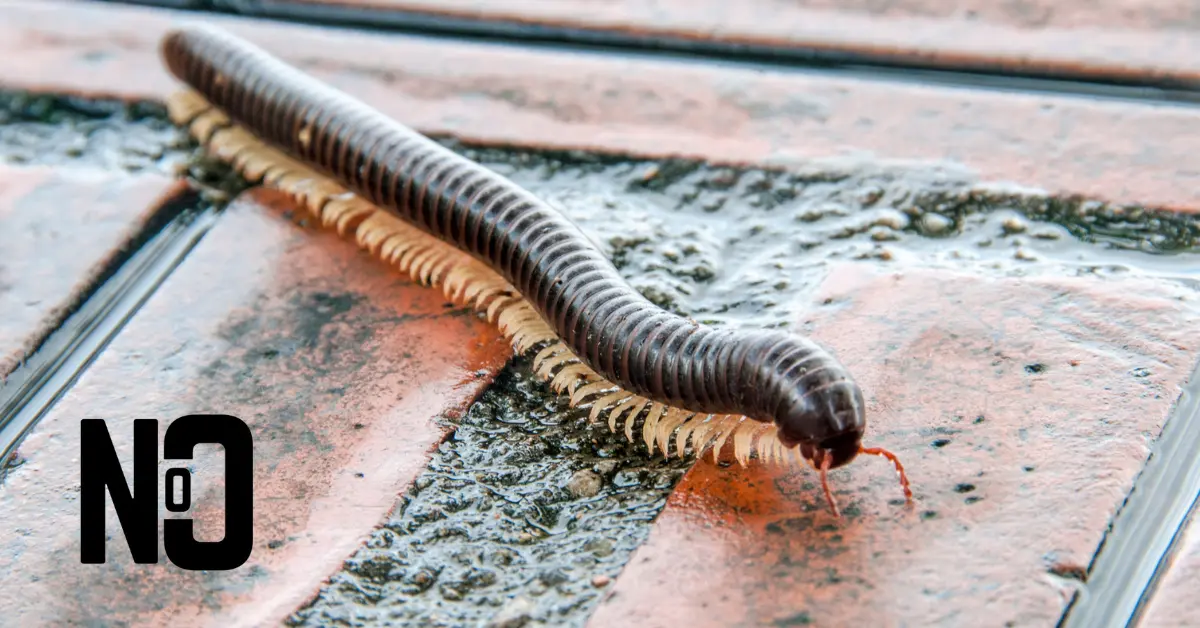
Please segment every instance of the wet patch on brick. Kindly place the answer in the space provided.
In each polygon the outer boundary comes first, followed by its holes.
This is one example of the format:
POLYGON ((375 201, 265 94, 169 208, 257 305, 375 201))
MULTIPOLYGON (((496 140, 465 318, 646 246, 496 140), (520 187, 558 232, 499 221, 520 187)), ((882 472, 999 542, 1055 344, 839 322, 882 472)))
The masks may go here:
POLYGON ((532 377, 525 358, 504 371, 478 402, 472 405, 387 521, 326 585, 315 600, 294 614, 289 625, 415 625, 438 626, 479 625, 580 625, 598 603, 632 551, 646 538, 650 526, 689 461, 652 459, 603 427, 587 424, 585 411, 569 410, 532 377))
MULTIPOLYGON (((1200 259, 1200 217, 1142 206, 1108 204, 1082 198, 1049 197, 1005 188, 985 188, 952 174, 914 168, 882 173, 863 168, 806 172, 721 168, 690 161, 633 161, 576 153, 542 153, 450 146, 532 190, 564 212, 602 246, 631 283, 659 305, 710 324, 808 328, 799 314, 808 308, 810 296, 834 265, 848 261, 885 268, 917 265, 973 272, 998 277, 1075 276, 1105 279, 1144 275, 1167 276, 1186 283, 1200 280, 1189 261, 1200 259)), ((1031 372, 1047 367, 1030 362, 1031 372)), ((830 300, 829 310, 843 306, 830 300)))
POLYGON ((245 184, 231 175, 230 168, 197 156, 196 146, 169 125, 161 105, 0 90, 0 160, 21 164, 0 166, 9 180, 9 196, 31 187, 7 209, 7 237, 17 239, 6 248, 7 261, 0 261, 0 275, 7 273, 14 278, 0 286, 0 300, 10 300, 0 332, 9 348, 0 347, 0 455, 21 459, 14 449, 25 432, 70 385, 144 298, 187 252, 193 240, 202 236, 213 216, 245 184), (182 174, 186 181, 170 180, 182 174))
POLYGON ((173 176, 190 158, 195 147, 187 135, 171 124, 161 104, 143 101, 130 102, 8 90, 0 90, 0 164, 88 167, 125 172, 156 172, 173 176))

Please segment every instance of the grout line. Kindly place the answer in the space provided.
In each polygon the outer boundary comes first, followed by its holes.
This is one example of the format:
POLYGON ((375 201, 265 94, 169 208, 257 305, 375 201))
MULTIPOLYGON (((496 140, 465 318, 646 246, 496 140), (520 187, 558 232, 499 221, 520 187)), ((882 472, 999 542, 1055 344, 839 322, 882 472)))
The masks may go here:
POLYGON ((1200 106, 1200 86, 1183 81, 1151 77, 1141 80, 1112 76, 1105 77, 1027 69, 1012 70, 987 62, 954 66, 904 59, 891 55, 712 41, 697 41, 669 35, 639 36, 620 32, 424 14, 415 11, 298 3, 282 0, 95 0, 89 2, 141 5, 188 11, 238 15, 333 28, 411 35, 474 42, 487 42, 572 52, 588 52, 614 56, 653 58, 696 63, 732 65, 756 69, 801 71, 866 79, 1010 92, 1029 92, 1188 107, 1200 106))
POLYGON ((1200 445, 1200 361, 1194 369, 1161 433, 1152 446, 1150 457, 1136 480, 1125 502, 1117 513, 1090 567, 1087 582, 1075 596, 1059 624, 1060 628, 1103 627, 1123 628, 1137 625, 1141 615, 1153 597, 1159 581, 1169 568, 1192 513, 1200 502, 1200 445))
MULTIPOLYGON (((192 210, 202 204, 197 192, 186 192, 163 204, 158 213, 175 216, 123 262, 115 261, 119 267, 54 331, 31 357, 0 386, 0 465, 6 464, 24 437, 56 402, 68 391, 99 354, 135 315, 219 218, 216 210, 209 208, 192 210)), ((0 482, 5 470, 0 467, 0 482)))

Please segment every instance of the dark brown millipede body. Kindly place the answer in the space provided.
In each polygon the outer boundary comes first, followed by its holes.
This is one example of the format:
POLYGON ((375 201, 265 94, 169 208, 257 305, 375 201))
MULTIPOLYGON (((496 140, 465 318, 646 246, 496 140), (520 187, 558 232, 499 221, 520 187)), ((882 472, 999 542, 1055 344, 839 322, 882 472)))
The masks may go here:
POLYGON ((782 446, 794 448, 823 475, 862 453, 886 456, 895 463, 910 496, 900 463, 889 452, 860 445, 866 425, 864 397, 851 375, 831 354, 807 338, 788 332, 712 328, 662 310, 626 283, 610 260, 566 217, 522 188, 229 34, 203 26, 172 32, 163 41, 163 54, 170 71, 236 124, 307 167, 333 177, 354 194, 482 262, 512 285, 579 360, 606 380, 657 404, 694 413, 741 415, 773 426, 782 446))

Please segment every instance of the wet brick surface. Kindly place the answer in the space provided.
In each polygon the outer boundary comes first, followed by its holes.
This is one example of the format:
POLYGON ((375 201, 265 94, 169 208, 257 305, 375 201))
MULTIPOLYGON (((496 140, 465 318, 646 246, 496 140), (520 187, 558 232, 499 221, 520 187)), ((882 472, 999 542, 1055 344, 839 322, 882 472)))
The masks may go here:
POLYGON ((983 608, 996 625, 1042 625, 1056 622, 1100 542, 1109 519, 1126 495, 1199 352, 1200 322, 1194 293, 1167 282, 1075 279, 980 279, 967 274, 899 268, 887 274, 843 267, 826 281, 811 315, 815 337, 835 347, 867 394, 870 422, 866 442, 892 448, 908 465, 916 496, 915 509, 904 508, 892 473, 884 460, 866 459, 832 473, 831 480, 847 517, 837 522, 827 513, 811 471, 756 467, 743 471, 702 461, 687 474, 657 521, 649 541, 636 552, 589 626, 617 626, 869 624, 957 625, 973 622, 983 608))
MULTIPOLYGON (((255 192, 235 203, 185 262, 21 445, 22 464, 11 471, 0 490, 0 509, 6 514, 0 532, 0 603, 9 621, 22 625, 103 622, 185 625, 253 625, 280 620, 299 606, 381 520, 447 432, 434 419, 462 412, 511 352, 487 325, 463 311, 447 308, 435 291, 416 287, 334 235, 314 232, 290 222, 278 197, 255 192), (122 461, 129 460, 134 418, 156 418, 163 422, 188 413, 228 413, 248 421, 255 436, 255 546, 249 563, 231 572, 187 572, 166 564, 134 569, 114 513, 109 510, 108 564, 81 570, 78 543, 79 420, 105 417, 122 461)), ((202 541, 219 535, 223 494, 212 454, 195 462, 192 511, 202 541)))
MULTIPOLYGON (((1200 146, 1194 130, 1200 122, 1200 111, 1115 100, 1093 101, 1069 97, 916 85, 909 83, 659 60, 640 60, 372 34, 234 20, 223 17, 206 17, 423 132, 452 134, 464 140, 521 146, 696 157, 719 162, 789 164, 809 170, 905 166, 966 172, 987 181, 1004 181, 1120 202, 1200 209, 1200 172, 1191 166, 1200 146)), ((0 7, 0 53, 23 62, 0 65, 0 84, 40 89, 160 98, 175 86, 158 59, 159 39, 166 29, 198 15, 95 4, 44 2, 13 1, 0 7)))
POLYGON ((11 373, 32 350, 53 330, 94 284, 105 267, 136 234, 174 186, 170 179, 155 174, 128 175, 95 170, 0 166, 0 282, 0 379, 11 373))
POLYGON ((650 525, 690 461, 647 456, 645 449, 586 421, 586 410, 569 410, 532 376, 524 358, 505 371, 458 423, 453 436, 443 445, 386 522, 347 562, 313 603, 295 613, 291 625, 426 626, 582 626, 633 551, 649 535, 650 525))
MULTIPOLYGON (((632 285, 665 307, 716 325, 823 329, 824 320, 805 316, 826 273, 849 260, 862 268, 898 269, 932 265, 973 277, 1056 280, 1068 275, 1101 285, 1161 284, 1161 275, 1181 281, 1177 256, 1195 250, 1200 227, 1183 217, 1106 207, 1099 204, 974 190, 962 181, 919 170, 889 175, 782 174, 712 167, 683 161, 628 161, 588 155, 468 148, 450 143, 457 151, 505 175, 561 209, 608 253, 632 285)), ((407 495, 398 514, 333 579, 316 604, 297 613, 297 623, 310 626, 337 620, 355 625, 422 623, 452 625, 526 617, 535 625, 582 625, 598 601, 589 579, 623 565, 634 540, 643 536, 671 486, 659 472, 617 472, 595 499, 565 495, 571 472, 589 467, 597 455, 642 465, 641 449, 611 450, 611 436, 596 443, 579 442, 578 413, 560 412, 543 387, 504 384, 466 417, 454 442, 441 448, 415 494, 407 495), (623 530, 611 556, 569 550, 612 534, 614 527, 623 530), (498 481, 505 497, 492 493, 498 481)), ((897 495, 889 483, 881 500, 897 495)))
POLYGON ((0 90, 0 163, 27 165, 69 165, 73 167, 91 167, 112 171, 141 172, 154 171, 172 175, 175 168, 190 156, 191 148, 186 134, 171 124, 162 105, 145 101, 96 100, 60 95, 0 90))
POLYGON ((994 277, 1069 276, 1112 278, 1151 275, 1190 281, 1200 266, 1187 264, 1200 249, 1200 221, 1193 216, 975 186, 970 178, 917 167, 880 173, 867 168, 843 171, 785 172, 717 167, 685 160, 622 160, 591 154, 568 154, 465 147, 447 142, 455 150, 516 182, 561 210, 611 257, 627 281, 658 305, 708 324, 808 329, 800 316, 811 304, 811 295, 833 266, 848 260, 881 267, 927 266, 981 273, 994 277))
MULTIPOLYGON (((1117 261, 1076 264, 1085 279, 979 279, 971 273, 909 271, 906 247, 920 236, 963 235, 963 246, 945 248, 939 261, 966 259, 982 266, 992 251, 1016 261, 1003 271, 1020 276, 1027 246, 1046 246, 1053 265, 1076 253, 1067 229, 996 236, 1005 217, 969 217, 969 208, 995 201, 955 187, 978 176, 1147 204, 1197 209, 1197 113, 1175 108, 517 50, 221 21, 400 120, 470 140, 638 153, 678 152, 718 160, 791 163, 815 175, 799 182, 760 172, 736 175, 665 162, 554 176, 508 164, 533 189, 572 208, 608 208, 621 199, 601 185, 563 183, 570 176, 610 178, 631 190, 667 191, 607 223, 591 226, 624 259, 628 275, 645 279, 642 288, 676 290, 677 305, 742 323, 791 312, 764 285, 803 301, 810 268, 773 266, 762 238, 799 246, 825 241, 830 258, 890 259, 900 281, 840 269, 825 291, 834 300, 796 323, 836 347, 866 385, 872 402, 872 441, 898 450, 918 484, 918 508, 913 513, 888 502, 899 494, 883 461, 866 461, 834 474, 848 519, 829 521, 810 474, 699 465, 685 478, 652 535, 615 584, 590 585, 590 577, 611 578, 642 534, 674 478, 633 458, 639 485, 592 467, 601 481, 597 498, 636 505, 627 520, 635 532, 599 552, 574 553, 578 539, 616 537, 610 512, 563 487, 594 461, 615 453, 586 441, 569 455, 529 444, 562 433, 556 408, 505 425, 495 396, 463 419, 462 437, 442 446, 400 511, 382 518, 450 422, 429 422, 449 406, 456 411, 483 383, 470 378, 472 361, 498 368, 500 349, 474 346, 489 331, 459 313, 436 315, 420 295, 391 292, 396 279, 330 236, 293 231, 242 206, 202 248, 24 447, 13 490, 0 489, 0 507, 21 514, 27 524, 0 532, 0 565, 21 558, 22 571, 0 580, 20 619, 82 617, 119 606, 126 617, 186 624, 279 619, 299 606, 346 557, 354 555, 315 604, 294 619, 315 622, 496 617, 577 623, 615 585, 616 593, 592 622, 597 625, 888 622, 893 618, 956 625, 982 608, 1011 610, 1014 623, 1053 623, 1156 435, 1176 386, 1195 360, 1195 304, 1166 282, 1133 274, 1137 252, 1111 253, 1117 261), (61 566, 76 559, 73 518, 35 545, 52 528, 29 524, 30 513, 74 517, 71 491, 76 417, 84 408, 164 419, 232 398, 269 440, 271 460, 282 462, 262 471, 274 503, 250 569, 227 577, 185 575, 168 568, 94 577, 61 566), (461 464, 545 469, 545 476, 506 476, 515 504, 455 475, 461 464), (946 196, 924 204, 909 197, 905 168, 950 179, 946 196), (436 384, 400 405, 387 405, 412 368, 437 374, 436 384), (262 237, 275 244, 243 243, 251 257, 212 242, 262 237), (437 357, 408 348, 445 332, 437 357), (495 440, 507 459, 491 462, 481 442, 495 440), (155 392, 148 397, 129 384, 149 377, 155 392), (586 534, 539 536, 575 525, 586 534), (673 230, 682 220, 699 226, 682 237, 673 230), (494 526, 479 526, 481 513, 501 514, 494 526), (467 500, 447 500, 446 492, 470 489, 467 500), (637 238, 620 240, 618 231, 631 227, 637 238), (179 584, 206 592, 179 596, 179 584), (239 258, 237 275, 219 270, 239 258), (415 306, 429 318, 405 318, 415 306)), ((157 59, 157 38, 174 19, 136 8, 19 1, 0 7, 0 47, 22 64, 0 64, 0 84, 159 98, 172 87, 157 59)), ((1157 38, 1154 48, 1124 35, 1081 43, 1049 29, 1035 35, 1045 41, 1074 43, 1067 62, 1187 74, 1191 35, 1157 38)), ((932 31, 886 27, 880 45, 901 45, 932 31)), ((1164 586, 1187 590, 1196 576, 1184 560, 1164 586)), ((1176 625, 1180 601, 1151 610, 1158 625, 1176 625)), ((948 31, 962 47, 996 39, 966 35, 958 23, 948 31)), ((1096 206, 1052 200, 1047 215, 1096 206)))

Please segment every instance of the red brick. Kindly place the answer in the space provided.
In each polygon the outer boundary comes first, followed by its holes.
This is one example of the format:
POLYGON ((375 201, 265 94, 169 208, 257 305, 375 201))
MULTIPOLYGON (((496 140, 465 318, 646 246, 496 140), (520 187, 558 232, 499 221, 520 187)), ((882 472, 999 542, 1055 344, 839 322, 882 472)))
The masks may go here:
POLYGON ((1200 521, 1194 517, 1182 541, 1179 553, 1154 595, 1142 618, 1140 626, 1147 628, 1182 628, 1188 626, 1195 626, 1200 617, 1200 598, 1196 594, 1200 589, 1200 521))
MULTIPOLYGON (((653 156, 682 156, 736 164, 778 163, 831 168, 909 167, 944 168, 953 173, 1117 201, 1185 209, 1200 209, 1200 172, 1191 165, 1200 150, 1200 109, 941 87, 660 60, 645 60, 444 41, 206 17, 423 132, 452 134, 466 140, 540 148, 583 149, 653 156)), ((193 14, 47 0, 10 2, 0 7, 0 58, 21 60, 0 65, 0 84, 55 90, 160 98, 175 86, 157 56, 160 37, 168 27, 185 23, 193 14)), ((1200 58, 1176 53, 1162 58, 1200 58)))
MULTIPOLYGON (((446 308, 438 292, 412 284, 337 236, 300 227, 282 217, 281 197, 259 192, 241 198, 20 447, 27 461, 11 473, 0 490, 0 606, 11 624, 89 622, 218 626, 275 624, 301 604, 382 519, 446 433, 434 418, 463 410, 510 355, 510 348, 482 321, 446 308), (79 419, 105 417, 123 460, 129 461, 134 418, 155 418, 165 422, 188 413, 227 413, 245 419, 255 434, 255 536, 253 553, 247 565, 229 572, 187 572, 167 564, 134 566, 110 508, 107 565, 82 565, 78 554, 79 419)), ((202 538, 219 538, 224 497, 218 482, 192 492, 202 538)), ((221 473, 201 465, 197 483, 221 473)))
POLYGON ((811 471, 758 466, 720 469, 707 457, 686 475, 656 522, 648 542, 637 551, 591 622, 592 626, 714 626, 812 622, 816 625, 951 625, 972 624, 1051 625, 1058 620, 1077 583, 1050 573, 1086 569, 1112 516, 1127 494, 1199 353, 1200 324, 1194 294, 1154 279, 990 279, 945 271, 905 270, 882 276, 845 265, 833 273, 815 302, 833 299, 810 314, 817 338, 833 347, 863 385, 869 408, 867 443, 892 448, 907 465, 916 492, 913 510, 888 502, 902 496, 886 461, 867 458, 832 473, 831 481, 847 517, 839 522, 828 513, 811 471))
POLYGON ((162 176, 112 174, 90 170, 0 166, 0 313, 0 382, 59 324, 125 244, 140 231, 161 200, 174 191, 172 181, 162 176))
POLYGON ((1200 21, 1191 3, 1180 0, 1129 0, 1103 2, 1036 0, 998 3, 985 0, 907 0, 903 2, 808 0, 787 3, 776 0, 662 0, 650 3, 633 0, 561 0, 554 2, 491 0, 297 0, 308 4, 364 7, 459 19, 501 21, 553 29, 564 28, 631 36, 756 46, 774 49, 864 55, 877 60, 959 69, 965 67, 1144 80, 1153 77, 1181 82, 1194 81, 1200 74, 1200 21))

